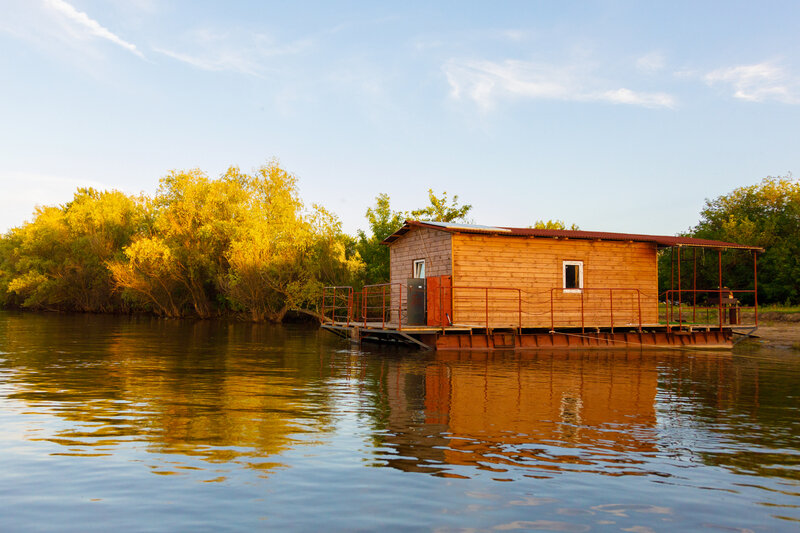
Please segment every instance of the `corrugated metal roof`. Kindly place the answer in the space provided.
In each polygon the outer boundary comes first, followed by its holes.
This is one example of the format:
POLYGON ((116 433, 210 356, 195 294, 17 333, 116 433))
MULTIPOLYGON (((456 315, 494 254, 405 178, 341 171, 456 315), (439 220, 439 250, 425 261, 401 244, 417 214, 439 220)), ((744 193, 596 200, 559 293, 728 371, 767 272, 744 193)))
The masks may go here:
POLYGON ((511 232, 511 228, 504 228, 491 226, 468 224, 464 224, 449 222, 427 221, 422 222, 428 226, 435 226, 448 229, 454 229, 458 231, 469 230, 482 232, 486 231, 502 233, 507 233, 511 232))
POLYGON ((672 247, 679 246, 711 248, 755 250, 764 252, 763 248, 734 243, 688 237, 635 234, 571 230, 563 230, 501 227, 407 220, 402 227, 382 242, 388 245, 395 241, 414 227, 426 227, 451 233, 475 233, 507 236, 563 239, 604 240, 646 242, 653 243, 660 247, 672 247))

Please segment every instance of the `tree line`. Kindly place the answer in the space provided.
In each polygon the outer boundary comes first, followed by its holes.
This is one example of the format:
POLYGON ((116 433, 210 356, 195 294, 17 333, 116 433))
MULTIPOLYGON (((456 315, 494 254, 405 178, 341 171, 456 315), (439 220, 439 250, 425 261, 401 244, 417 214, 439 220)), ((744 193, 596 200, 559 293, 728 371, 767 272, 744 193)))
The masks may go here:
MULTIPOLYGON (((707 199, 701 212, 698 224, 689 230, 685 235, 706 239, 718 240, 760 247, 766 250, 757 257, 759 305, 763 303, 788 305, 800 305, 800 181, 789 176, 767 177, 757 184, 736 188, 731 192, 713 199, 707 199)), ((751 254, 746 252, 731 252, 723 255, 723 284, 733 289, 753 289, 753 260, 751 254)), ((698 288, 716 288, 718 284, 718 266, 716 254, 702 254, 698 261, 698 288)), ((668 262, 665 256, 662 261, 662 278, 666 281, 668 262)), ((752 304, 752 296, 744 295, 740 298, 752 304)))
POLYGON ((464 220, 472 206, 458 206, 458 197, 437 196, 429 190, 430 205, 409 213, 392 211, 387 195, 379 195, 367 214, 372 234, 359 233, 355 238, 344 233, 338 218, 320 205, 305 206, 298 194, 297 178, 272 161, 249 174, 233 166, 215 180, 199 170, 173 171, 161 179, 155 195, 128 195, 121 192, 79 188, 70 203, 37 208, 31 221, 13 229, 0 238, 0 306, 40 310, 114 313, 146 312, 170 318, 234 315, 254 321, 281 321, 289 310, 315 314, 323 286, 329 285, 360 285, 388 280, 388 248, 379 243, 400 226, 407 216, 431 220, 464 220))
MULTIPOLYGON (((0 306, 41 310, 119 313, 145 312, 171 318, 234 315, 253 321, 281 321, 289 310, 316 314, 322 287, 329 285, 363 286, 389 280, 389 249, 380 243, 408 219, 467 222, 472 206, 429 189, 427 206, 407 212, 393 210, 388 195, 380 193, 366 213, 367 229, 352 236, 345 234, 337 217, 320 205, 305 206, 299 196, 297 178, 272 161, 248 174, 233 166, 215 180, 199 170, 173 171, 161 179, 155 195, 129 195, 113 190, 78 189, 70 203, 37 208, 31 221, 12 229, 0 238, 0 306)), ((700 221, 687 235, 765 247, 766 251, 759 260, 759 301, 800 304, 800 184, 789 176, 772 178, 706 202, 700 221)), ((747 285, 752 276, 752 262, 728 263, 730 287, 747 285)), ((711 263, 702 262, 700 275, 711 284, 716 280, 711 263)), ((536 221, 534 228, 567 229, 563 221, 536 221)), ((662 287, 669 263, 661 258, 662 287)))

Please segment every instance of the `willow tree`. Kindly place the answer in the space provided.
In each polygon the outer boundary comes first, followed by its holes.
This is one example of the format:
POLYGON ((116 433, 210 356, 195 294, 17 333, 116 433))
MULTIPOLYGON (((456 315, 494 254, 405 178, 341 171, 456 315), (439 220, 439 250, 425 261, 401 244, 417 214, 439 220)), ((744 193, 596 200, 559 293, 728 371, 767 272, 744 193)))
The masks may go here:
POLYGON ((64 206, 39 208, 32 222, 12 230, 0 239, 0 303, 42 309, 92 311, 107 311, 139 309, 170 317, 192 315, 204 318, 234 310, 254 320, 280 320, 290 308, 313 311, 324 284, 349 283, 362 267, 352 239, 343 234, 337 218, 317 205, 307 210, 298 196, 297 179, 272 161, 249 176, 233 166, 218 179, 211 179, 199 170, 174 171, 162 178, 154 198, 133 198, 116 191, 99 192, 92 189, 79 189, 72 201, 64 206))
POLYGON ((0 278, 5 279, 6 302, 37 309, 92 311, 110 311, 120 309, 121 301, 113 295, 113 279, 105 265, 109 261, 121 256, 122 250, 139 230, 144 219, 144 212, 141 199, 128 196, 118 191, 99 191, 89 188, 81 188, 76 192, 72 201, 62 206, 37 208, 32 221, 10 231, 3 241, 4 249, 0 278))
POLYGON ((298 194, 296 177, 279 167, 275 161, 260 168, 251 176, 239 173, 237 169, 231 169, 228 174, 235 175, 247 192, 248 201, 240 213, 238 232, 225 255, 230 269, 219 279, 224 294, 234 306, 255 321, 281 321, 288 310, 311 310, 317 302, 324 284, 341 282, 352 277, 362 265, 357 257, 347 257, 344 238, 338 219, 317 205, 308 216, 298 194))
POLYGON ((159 237, 140 237, 124 250, 127 261, 117 261, 109 263, 109 267, 118 287, 126 291, 129 297, 142 303, 147 308, 160 315, 175 318, 182 316, 186 298, 180 279, 180 275, 176 270, 178 263, 173 257, 171 248, 159 237))
POLYGON ((187 171, 173 171, 161 179, 157 193, 150 204, 153 222, 150 230, 139 235, 130 247, 125 250, 127 260, 109 263, 118 287, 129 296, 168 316, 180 316, 188 306, 200 318, 210 317, 214 312, 212 303, 217 293, 214 281, 226 267, 225 253, 236 231, 238 207, 247 200, 236 175, 227 174, 216 180, 209 179, 202 171, 195 169, 187 171), (170 293, 168 306, 162 291, 170 293))

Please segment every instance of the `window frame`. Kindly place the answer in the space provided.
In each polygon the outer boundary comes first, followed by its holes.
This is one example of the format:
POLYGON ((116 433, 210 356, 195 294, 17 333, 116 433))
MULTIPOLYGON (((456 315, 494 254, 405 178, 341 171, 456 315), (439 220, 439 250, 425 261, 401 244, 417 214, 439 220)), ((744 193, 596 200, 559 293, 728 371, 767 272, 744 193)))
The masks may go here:
POLYGON ((584 262, 575 260, 566 260, 562 262, 562 288, 564 293, 582 293, 584 288, 584 262), (567 266, 578 266, 578 288, 567 288, 567 266))
POLYGON ((412 277, 415 279, 426 279, 426 261, 423 257, 423 259, 417 259, 413 260, 412 265, 412 277), (418 275, 417 266, 421 265, 422 269, 421 276, 418 275))

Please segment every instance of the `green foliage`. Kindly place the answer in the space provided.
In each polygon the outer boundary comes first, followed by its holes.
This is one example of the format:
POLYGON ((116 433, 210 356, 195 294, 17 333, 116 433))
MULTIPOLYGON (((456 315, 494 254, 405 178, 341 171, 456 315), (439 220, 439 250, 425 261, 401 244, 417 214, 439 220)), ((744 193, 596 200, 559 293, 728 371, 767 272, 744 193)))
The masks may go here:
POLYGON ((358 238, 356 249, 365 264, 364 276, 363 280, 364 284, 388 283, 390 274, 390 256, 389 247, 380 243, 403 225, 407 215, 402 212, 392 211, 390 204, 390 197, 383 193, 377 196, 375 206, 367 209, 366 216, 370 230, 369 236, 362 230, 358 230, 358 238))
MULTIPOLYGON (((800 183, 790 176, 765 178, 759 184, 738 188, 726 195, 707 201, 701 213, 701 221, 689 232, 691 236, 762 247, 767 251, 758 256, 759 303, 800 304, 800 183)), ((724 275, 723 284, 732 288, 752 288, 752 258, 750 252, 729 252, 724 254, 723 265, 724 275)), ((701 253, 698 287, 716 288, 718 283, 717 253, 701 253)), ((663 271, 669 266, 665 256, 662 260, 662 280, 667 277, 663 271)), ((688 260, 688 253, 684 251, 684 260, 688 260)))
POLYGON ((414 210, 411 213, 412 217, 418 220, 445 222, 468 222, 467 215, 472 208, 469 204, 462 206, 458 206, 458 195, 454 196, 448 205, 447 192, 443 192, 441 197, 437 197, 431 188, 428 191, 430 205, 420 209, 414 210))
POLYGON ((580 229, 576 224, 572 224, 568 229, 565 223, 560 220, 549 220, 545 221, 541 220, 537 220, 531 228, 538 229, 569 230, 576 231, 580 229))
POLYGON ((453 222, 468 222, 467 217, 472 205, 459 206, 457 194, 450 201, 445 191, 438 197, 430 188, 428 191, 429 205, 409 212, 395 211, 391 209, 389 195, 382 193, 377 196, 375 205, 367 209, 366 216, 370 231, 369 235, 363 231, 359 230, 355 248, 365 264, 364 273, 362 279, 362 284, 372 284, 385 283, 390 280, 390 255, 389 248, 380 243, 400 228, 407 218, 428 221, 453 222))

